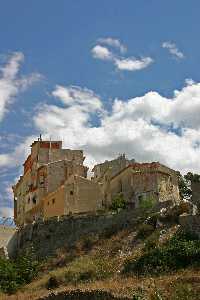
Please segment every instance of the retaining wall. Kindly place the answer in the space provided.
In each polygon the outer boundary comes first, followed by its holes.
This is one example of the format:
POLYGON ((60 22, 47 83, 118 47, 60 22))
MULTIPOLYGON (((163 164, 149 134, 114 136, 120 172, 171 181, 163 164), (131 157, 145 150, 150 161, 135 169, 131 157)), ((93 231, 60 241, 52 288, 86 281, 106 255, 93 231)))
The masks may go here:
POLYGON ((31 247, 32 247, 37 257, 42 258, 55 255, 58 249, 71 247, 81 238, 93 234, 101 234, 105 232, 110 232, 125 228, 135 223, 136 217, 136 211, 128 211, 126 210, 116 214, 107 213, 98 215, 80 215, 64 216, 60 218, 54 217, 44 222, 40 222, 32 224, 26 225, 24 229, 17 231, 10 241, 10 244, 15 245, 15 250, 13 246, 12 256, 16 256, 19 252, 31 247))

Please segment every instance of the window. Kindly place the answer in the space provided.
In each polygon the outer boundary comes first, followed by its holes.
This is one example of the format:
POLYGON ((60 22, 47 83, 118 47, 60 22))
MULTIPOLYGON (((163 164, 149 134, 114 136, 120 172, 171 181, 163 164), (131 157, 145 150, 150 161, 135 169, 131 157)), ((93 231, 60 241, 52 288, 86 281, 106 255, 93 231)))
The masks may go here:
POLYGON ((32 200, 33 204, 36 204, 36 196, 33 196, 32 200))
POLYGON ((52 204, 55 204, 55 199, 52 199, 52 204))
POLYGON ((70 195, 73 195, 73 191, 70 191, 70 195))
POLYGON ((28 199, 28 205, 30 202, 30 196, 28 199))
POLYGON ((143 199, 143 195, 139 195, 138 198, 139 203, 142 202, 143 199))
POLYGON ((49 205, 49 200, 47 204, 49 205))

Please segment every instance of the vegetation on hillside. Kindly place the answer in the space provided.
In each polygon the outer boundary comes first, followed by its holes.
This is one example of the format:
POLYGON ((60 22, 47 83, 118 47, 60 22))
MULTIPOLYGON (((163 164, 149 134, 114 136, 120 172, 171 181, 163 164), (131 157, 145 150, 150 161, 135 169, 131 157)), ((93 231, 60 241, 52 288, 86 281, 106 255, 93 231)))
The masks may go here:
POLYGON ((70 249, 64 248, 58 252, 58 256, 50 259, 41 266, 30 256, 24 256, 15 261, 0 260, 0 290, 7 293, 13 293, 17 291, 16 297, 7 295, 2 299, 23 300, 28 299, 31 293, 31 299, 37 299, 42 294, 48 293, 48 290, 67 289, 75 289, 88 290, 101 289, 110 291, 137 300, 181 300, 200 299, 200 292, 199 288, 200 278, 200 242, 198 238, 192 234, 181 231, 177 223, 177 217, 168 223, 164 222, 158 226, 157 225, 161 219, 159 213, 153 213, 152 210, 145 205, 145 210, 141 207, 141 212, 135 217, 135 222, 123 228, 110 228, 100 234, 93 234, 83 237, 70 249))
POLYGON ((192 194, 191 185, 192 182, 200 182, 200 175, 198 174, 189 172, 183 176, 180 172, 177 172, 178 179, 179 185, 179 190, 181 199, 190 199, 192 194))
POLYGON ((2 258, 0 258, 0 291, 7 293, 13 293, 23 285, 30 283, 32 279, 36 277, 38 270, 38 263, 30 256, 24 255, 26 256, 21 256, 16 260, 15 261, 2 258))
POLYGON ((126 260, 124 267, 124 273, 130 273, 132 272, 138 275, 145 274, 157 274, 165 272, 177 271, 178 269, 185 268, 189 266, 200 266, 200 240, 195 236, 191 234, 179 231, 165 244, 160 246, 158 245, 153 248, 145 248, 144 252, 139 258, 135 259, 130 259, 126 260))

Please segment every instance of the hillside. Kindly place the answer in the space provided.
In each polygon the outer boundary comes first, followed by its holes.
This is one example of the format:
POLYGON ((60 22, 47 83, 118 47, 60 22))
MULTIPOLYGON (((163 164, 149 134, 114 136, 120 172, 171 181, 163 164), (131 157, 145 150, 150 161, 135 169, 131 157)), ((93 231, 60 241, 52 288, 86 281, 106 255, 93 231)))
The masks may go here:
MULTIPOLYGON (((101 294, 103 291, 108 292, 119 299, 126 297, 129 299, 161 299, 199 299, 200 267, 199 261, 200 255, 200 243, 196 236, 182 231, 177 221, 177 217, 171 217, 167 216, 160 221, 158 214, 152 213, 141 212, 133 222, 122 228, 112 227, 99 233, 92 233, 80 238, 71 249, 60 249, 55 257, 40 262, 39 271, 36 278, 30 283, 21 287, 14 295, 9 295, 1 294, 0 300, 6 299, 10 300, 19 299, 42 299, 53 292, 56 294, 64 291, 66 294, 60 294, 56 297, 52 295, 49 299, 74 299, 66 295, 70 292, 80 290, 74 297, 77 299, 84 299, 84 293, 80 296, 81 291, 93 291, 92 299, 112 299, 110 295, 101 294)), ((91 298, 88 294, 86 300, 91 298)))

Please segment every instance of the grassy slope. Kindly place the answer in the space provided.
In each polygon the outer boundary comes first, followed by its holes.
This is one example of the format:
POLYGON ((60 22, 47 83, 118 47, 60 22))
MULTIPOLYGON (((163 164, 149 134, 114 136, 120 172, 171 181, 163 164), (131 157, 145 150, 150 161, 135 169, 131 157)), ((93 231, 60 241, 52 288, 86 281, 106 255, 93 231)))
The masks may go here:
MULTIPOLYGON (((138 228, 139 224, 135 228, 131 228, 116 233, 110 237, 104 236, 100 238, 95 236, 88 237, 80 241, 72 251, 71 253, 66 253, 61 250, 57 257, 45 263, 38 277, 30 284, 24 287, 14 295, 0 295, 0 299, 17 300, 37 299, 40 296, 47 295, 49 292, 46 287, 48 280, 51 276, 56 277, 60 287, 55 290, 57 291, 76 289, 101 289, 110 291, 115 294, 132 297, 136 294, 152 300, 161 299, 200 299, 199 293, 200 289, 200 270, 189 268, 173 273, 156 277, 150 277, 150 276, 138 278, 135 276, 125 276, 121 273, 125 259, 129 257, 136 257, 140 255, 146 240, 137 238, 138 228), (159 294, 163 296, 159 299, 159 294), (188 298, 184 298, 186 294, 188 298)), ((161 238, 153 231, 153 235, 159 238, 158 243, 162 243, 174 234, 178 226, 174 225, 165 231, 161 238)))

